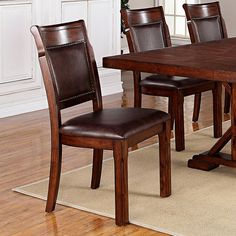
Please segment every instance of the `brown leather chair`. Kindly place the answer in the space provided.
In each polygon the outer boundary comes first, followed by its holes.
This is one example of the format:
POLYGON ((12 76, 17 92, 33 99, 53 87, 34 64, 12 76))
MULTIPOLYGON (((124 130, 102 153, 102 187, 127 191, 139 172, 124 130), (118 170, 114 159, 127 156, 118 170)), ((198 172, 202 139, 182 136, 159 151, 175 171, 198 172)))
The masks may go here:
MULTIPOLYGON (((220 6, 219 2, 210 2, 212 3, 196 4, 182 4, 186 15, 188 28, 192 44, 193 43, 206 42, 208 41, 219 40, 227 38, 227 32, 224 20, 221 13, 220 6)), ((224 83, 225 88, 226 86, 225 96, 224 113, 229 113, 230 107, 230 95, 231 89, 229 84, 224 83)))
POLYGON ((103 149, 113 150, 114 155, 115 177, 115 217, 117 225, 124 225, 128 223, 128 165, 127 161, 129 148, 146 139, 158 134, 160 143, 160 193, 161 197, 168 197, 171 193, 170 152, 170 117, 167 113, 153 109, 131 108, 125 108, 103 109, 101 93, 98 73, 93 51, 88 38, 85 26, 84 21, 80 21, 48 26, 32 26, 31 31, 35 39, 38 51, 39 60, 42 72, 48 100, 51 126, 51 164, 46 212, 50 212, 54 210, 58 192, 61 171, 62 151, 62 144, 66 145, 93 149, 93 166, 91 188, 95 189, 99 187, 102 167, 103 153, 103 149), (79 115, 62 123, 61 114, 61 110, 88 101, 92 101, 93 111, 87 114, 79 115))
MULTIPOLYGON (((164 96, 169 98, 169 113, 171 114, 172 125, 175 119, 175 128, 176 150, 180 151, 185 149, 184 132, 184 111, 183 107, 184 101, 184 97, 195 94, 199 94, 205 91, 212 90, 213 94, 214 126, 214 137, 220 137, 222 134, 222 118, 220 114, 221 112, 221 85, 215 82, 204 80, 176 76, 156 75, 152 75, 141 79, 141 76, 139 72, 134 72, 134 87, 135 107, 141 107, 141 94, 160 96, 164 96)), ((171 42, 168 27, 165 20, 163 9, 161 6, 152 8, 132 10, 122 9, 121 12, 121 17, 123 21, 128 42, 130 52, 137 52, 162 48, 167 47, 171 47, 171 42)))

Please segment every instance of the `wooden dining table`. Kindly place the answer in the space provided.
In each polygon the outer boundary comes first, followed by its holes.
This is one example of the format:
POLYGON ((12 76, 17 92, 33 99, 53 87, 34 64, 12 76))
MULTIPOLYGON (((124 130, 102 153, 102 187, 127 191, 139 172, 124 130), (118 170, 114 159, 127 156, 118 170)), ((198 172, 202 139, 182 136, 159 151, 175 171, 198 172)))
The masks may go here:
POLYGON ((105 57, 103 59, 103 66, 107 68, 153 73, 169 75, 170 76, 183 76, 222 82, 231 95, 231 126, 215 144, 211 149, 199 154, 194 155, 188 162, 188 167, 204 170, 211 170, 221 165, 236 167, 236 38, 230 38, 217 41, 213 41, 204 43, 191 44, 155 50, 143 52, 125 54, 121 55, 105 57), (231 154, 226 154, 221 152, 222 148, 231 140, 231 154))

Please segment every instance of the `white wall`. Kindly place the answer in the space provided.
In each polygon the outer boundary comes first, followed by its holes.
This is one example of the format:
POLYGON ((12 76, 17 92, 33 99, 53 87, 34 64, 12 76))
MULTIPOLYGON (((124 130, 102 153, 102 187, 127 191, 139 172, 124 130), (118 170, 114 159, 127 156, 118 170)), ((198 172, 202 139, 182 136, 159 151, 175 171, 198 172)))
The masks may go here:
POLYGON ((225 20, 226 25, 229 37, 235 37, 236 35, 236 16, 235 12, 236 6, 236 1, 234 0, 219 0, 223 17, 225 20))
POLYGON ((102 57, 120 53, 120 2, 116 0, 49 0, 0 0, 0 96, 0 118, 36 110, 46 108, 47 104, 45 93, 35 48, 35 44, 30 31, 30 26, 34 24, 45 25, 84 18, 87 24, 88 32, 89 36, 94 48, 99 70, 102 93, 104 95, 112 94, 122 92, 122 84, 120 75, 120 71, 102 68, 102 57), (13 30, 13 25, 17 25, 13 30))
MULTIPOLYGON (((222 10, 222 15, 225 20, 227 30, 229 37, 236 37, 236 15, 235 11, 236 7, 236 1, 234 0, 218 0, 220 2, 221 12, 222 10)), ((201 2, 205 3, 206 2, 213 2, 217 0, 203 0, 201 2)))
POLYGON ((137 8, 141 8, 152 7, 154 6, 154 0, 130 0, 129 3, 131 9, 137 8))

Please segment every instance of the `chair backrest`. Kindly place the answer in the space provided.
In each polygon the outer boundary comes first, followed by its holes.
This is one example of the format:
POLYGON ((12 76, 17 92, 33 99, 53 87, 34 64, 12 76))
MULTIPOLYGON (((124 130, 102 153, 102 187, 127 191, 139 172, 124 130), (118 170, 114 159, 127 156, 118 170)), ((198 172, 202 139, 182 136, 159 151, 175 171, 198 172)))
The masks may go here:
POLYGON ((94 110, 102 109, 102 100, 100 87, 98 73, 92 47, 91 46, 87 34, 86 28, 83 20, 55 25, 43 26, 34 26, 30 29, 35 39, 35 40, 38 51, 38 55, 48 99, 51 119, 56 119, 60 126, 61 118, 60 110, 72 106, 91 100, 93 101, 93 106, 94 110))
POLYGON ((222 38, 227 38, 227 33, 224 20, 221 14, 221 12, 219 2, 209 2, 211 3, 195 4, 183 4, 183 8, 184 8, 187 20, 188 27, 191 40, 192 43, 203 42, 224 39, 222 38))
POLYGON ((168 27, 165 20, 163 9, 160 5, 159 7, 155 7, 151 8, 130 10, 128 9, 121 9, 121 17, 124 25, 129 47, 130 52, 137 52, 157 49, 166 47, 171 46, 169 31, 168 27))

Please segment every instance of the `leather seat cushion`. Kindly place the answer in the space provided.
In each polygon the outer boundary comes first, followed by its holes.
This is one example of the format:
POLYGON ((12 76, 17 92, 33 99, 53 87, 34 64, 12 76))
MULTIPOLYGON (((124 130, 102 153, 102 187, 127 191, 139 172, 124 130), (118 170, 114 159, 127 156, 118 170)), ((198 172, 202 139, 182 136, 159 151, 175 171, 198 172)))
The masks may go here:
POLYGON ((64 135, 75 136, 82 136, 98 138, 120 139, 124 139, 150 128, 167 120, 171 117, 165 112, 153 109, 137 108, 117 108, 115 109, 106 109, 99 111, 93 112, 76 117, 67 121, 62 125, 60 129, 60 133, 64 135))
POLYGON ((176 76, 156 75, 152 75, 147 77, 142 80, 141 81, 140 85, 144 87, 148 87, 150 86, 154 88, 163 89, 182 89, 197 88, 195 87, 213 83, 213 81, 204 80, 185 77, 176 76))

